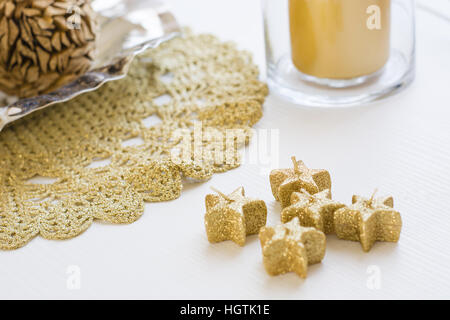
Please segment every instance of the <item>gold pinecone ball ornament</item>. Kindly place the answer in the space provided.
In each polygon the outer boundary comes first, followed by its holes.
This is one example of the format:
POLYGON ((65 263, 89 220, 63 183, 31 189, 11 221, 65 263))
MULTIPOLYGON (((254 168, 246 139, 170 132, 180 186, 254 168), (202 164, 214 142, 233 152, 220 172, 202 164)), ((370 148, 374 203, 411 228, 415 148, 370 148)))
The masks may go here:
POLYGON ((91 0, 0 0, 0 90, 8 94, 23 97, 29 97, 49 92, 73 80, 90 69, 95 50, 96 34, 95 14, 91 7, 91 0))

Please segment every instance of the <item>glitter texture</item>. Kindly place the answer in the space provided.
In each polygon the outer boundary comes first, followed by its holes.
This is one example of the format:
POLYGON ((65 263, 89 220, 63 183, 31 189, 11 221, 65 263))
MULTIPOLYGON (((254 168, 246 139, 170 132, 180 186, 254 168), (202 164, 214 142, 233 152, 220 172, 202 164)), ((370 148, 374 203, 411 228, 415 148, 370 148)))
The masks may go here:
POLYGON ((308 266, 322 261, 324 257, 326 248, 326 238, 324 233, 314 228, 308 228, 300 226, 299 219, 295 218, 288 223, 272 227, 265 227, 261 229, 259 236, 261 244, 265 269, 271 275, 276 275, 293 272, 305 279, 307 275, 308 266))
POLYGON ((273 194, 276 200, 280 202, 282 207, 284 208, 290 205, 290 198, 292 193, 304 189, 311 194, 315 194, 319 192, 327 189, 331 190, 331 178, 329 172, 325 170, 310 169, 301 161, 296 161, 295 157, 292 158, 294 168, 273 170, 270 175, 270 181, 273 194))
POLYGON ((376 199, 372 198, 368 199, 358 196, 353 196, 352 203, 350 207, 340 209, 334 213, 334 223, 337 236, 342 239, 361 242, 362 247, 364 251, 368 252, 376 241, 398 242, 402 226, 402 220, 399 212, 393 210, 393 198, 389 197, 376 199))
POLYGON ((345 207, 345 205, 331 199, 331 191, 328 189, 313 195, 309 194, 306 190, 302 190, 299 192, 294 192, 291 196, 291 205, 282 210, 281 217, 282 222, 285 223, 298 216, 301 225, 305 227, 313 227, 327 234, 334 233, 334 214, 336 210, 345 207))
POLYGON ((267 208, 264 201, 245 197, 245 193, 244 188, 240 187, 228 196, 218 191, 218 195, 207 195, 205 200, 207 213, 205 215, 205 223, 206 231, 209 242, 214 243, 230 240, 241 246, 245 246, 246 236, 249 235, 258 234, 261 228, 266 225, 267 217, 267 208))
POLYGON ((22 247, 38 235, 48 239, 66 239, 80 235, 96 220, 115 224, 132 223, 144 213, 144 202, 166 201, 178 198, 181 194, 183 177, 206 182, 215 173, 224 172, 240 166, 240 149, 249 143, 251 128, 262 117, 262 104, 268 92, 266 85, 258 80, 258 69, 247 52, 239 51, 234 44, 222 42, 210 35, 195 35, 187 31, 183 38, 174 39, 142 54, 135 59, 126 78, 106 84, 98 90, 84 94, 70 101, 36 112, 0 132, 0 250, 12 250, 22 247), (212 158, 206 154, 211 142, 207 135, 208 129, 220 136, 235 129, 242 131, 246 139, 225 150, 221 139, 212 158), (171 155, 181 146, 189 146, 187 156, 176 162, 171 155), (49 184, 33 184, 28 181, 37 176, 55 178, 56 182, 49 184), (98 160, 110 160, 108 165, 101 167, 90 166, 98 160), (130 146, 123 143, 138 137, 143 144, 130 146), (147 128, 145 120, 153 117, 159 121, 147 128), (164 103, 158 98, 163 96, 169 97, 164 103))

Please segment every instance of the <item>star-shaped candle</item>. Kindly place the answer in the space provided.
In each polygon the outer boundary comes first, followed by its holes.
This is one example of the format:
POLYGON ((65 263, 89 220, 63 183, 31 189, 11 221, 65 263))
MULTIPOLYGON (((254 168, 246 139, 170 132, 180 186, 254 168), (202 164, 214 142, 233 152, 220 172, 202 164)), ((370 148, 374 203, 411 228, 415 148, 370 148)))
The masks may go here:
POLYGON ((285 223, 298 216, 301 225, 305 227, 313 227, 327 234, 334 233, 334 213, 339 209, 345 207, 345 205, 331 199, 331 193, 329 189, 325 190, 313 195, 312 195, 303 189, 299 192, 294 192, 291 196, 291 205, 282 210, 281 217, 282 222, 285 223))
POLYGON ((218 195, 207 195, 205 200, 207 213, 205 215, 205 223, 206 231, 209 242, 214 243, 230 240, 241 246, 244 246, 247 235, 258 234, 261 228, 266 225, 267 217, 267 208, 264 201, 245 197, 245 192, 242 186, 229 195, 226 195, 219 191, 215 190, 218 195))
POLYGON ((292 193, 304 189, 311 194, 315 194, 319 192, 327 189, 331 190, 331 178, 329 172, 325 170, 310 169, 305 165, 303 161, 297 161, 295 157, 292 156, 293 168, 287 169, 281 169, 273 170, 270 175, 270 181, 273 194, 276 200, 280 202, 282 207, 284 208, 290 205, 290 198, 292 193))
POLYGON ((295 218, 289 222, 275 227, 265 227, 261 229, 259 236, 261 244, 265 269, 271 275, 276 275, 293 272, 303 278, 307 276, 308 265, 315 264, 321 262, 324 257, 326 248, 326 238, 324 233, 314 228, 307 228, 300 226, 299 219, 295 218))
POLYGON ((339 238, 347 240, 357 241, 361 242, 362 247, 364 251, 368 252, 376 241, 397 242, 399 241, 402 225, 402 220, 399 212, 393 210, 393 197, 374 199, 375 194, 369 199, 358 196, 353 196, 351 207, 342 208, 335 212, 334 219, 334 224, 336 233, 339 238))

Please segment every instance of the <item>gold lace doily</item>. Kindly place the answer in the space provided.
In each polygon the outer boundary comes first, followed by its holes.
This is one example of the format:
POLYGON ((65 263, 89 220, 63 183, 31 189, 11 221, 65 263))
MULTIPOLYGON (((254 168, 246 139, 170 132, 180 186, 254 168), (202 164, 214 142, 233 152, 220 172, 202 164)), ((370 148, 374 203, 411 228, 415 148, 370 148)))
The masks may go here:
MULTIPOLYGON (((0 133, 0 250, 10 250, 20 248, 39 235, 46 239, 67 239, 80 235, 96 220, 117 224, 125 224, 135 222, 144 213, 144 202, 168 201, 180 197, 184 177, 202 181, 210 178, 214 173, 223 172, 239 166, 239 148, 248 142, 251 132, 250 128, 262 117, 262 104, 267 94, 267 86, 258 80, 258 70, 248 53, 237 50, 233 44, 221 42, 211 35, 188 35, 183 38, 175 39, 137 57, 125 79, 107 84, 97 91, 83 95, 73 100, 36 113, 0 133), (231 162, 228 148, 216 148, 214 157, 208 156, 195 157, 194 152, 180 161, 174 161, 173 153, 177 148, 198 144, 204 147, 212 146, 208 135, 212 130, 225 136, 229 129, 238 129, 245 133, 246 139, 241 143, 235 138, 231 162), (56 179, 52 184, 37 184, 29 180, 35 177, 44 177, 56 179), (100 167, 92 166, 100 159, 108 159, 110 164, 100 167), (139 137, 140 145, 126 145, 139 137), (228 153, 226 157, 217 157, 218 152, 228 153), (200 143, 197 137, 200 127, 200 143)), ((214 144, 226 144, 224 139, 214 144)))

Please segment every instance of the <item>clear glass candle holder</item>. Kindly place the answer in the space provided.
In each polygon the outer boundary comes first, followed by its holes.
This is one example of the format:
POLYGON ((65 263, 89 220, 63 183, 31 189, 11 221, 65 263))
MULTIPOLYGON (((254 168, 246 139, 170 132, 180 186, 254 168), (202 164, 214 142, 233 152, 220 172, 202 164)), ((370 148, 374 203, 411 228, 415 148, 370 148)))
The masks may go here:
POLYGON ((263 11, 268 81, 271 91, 298 105, 320 107, 334 107, 358 105, 382 99, 394 94, 405 88, 413 81, 415 74, 415 5, 413 0, 262 0, 263 11))

